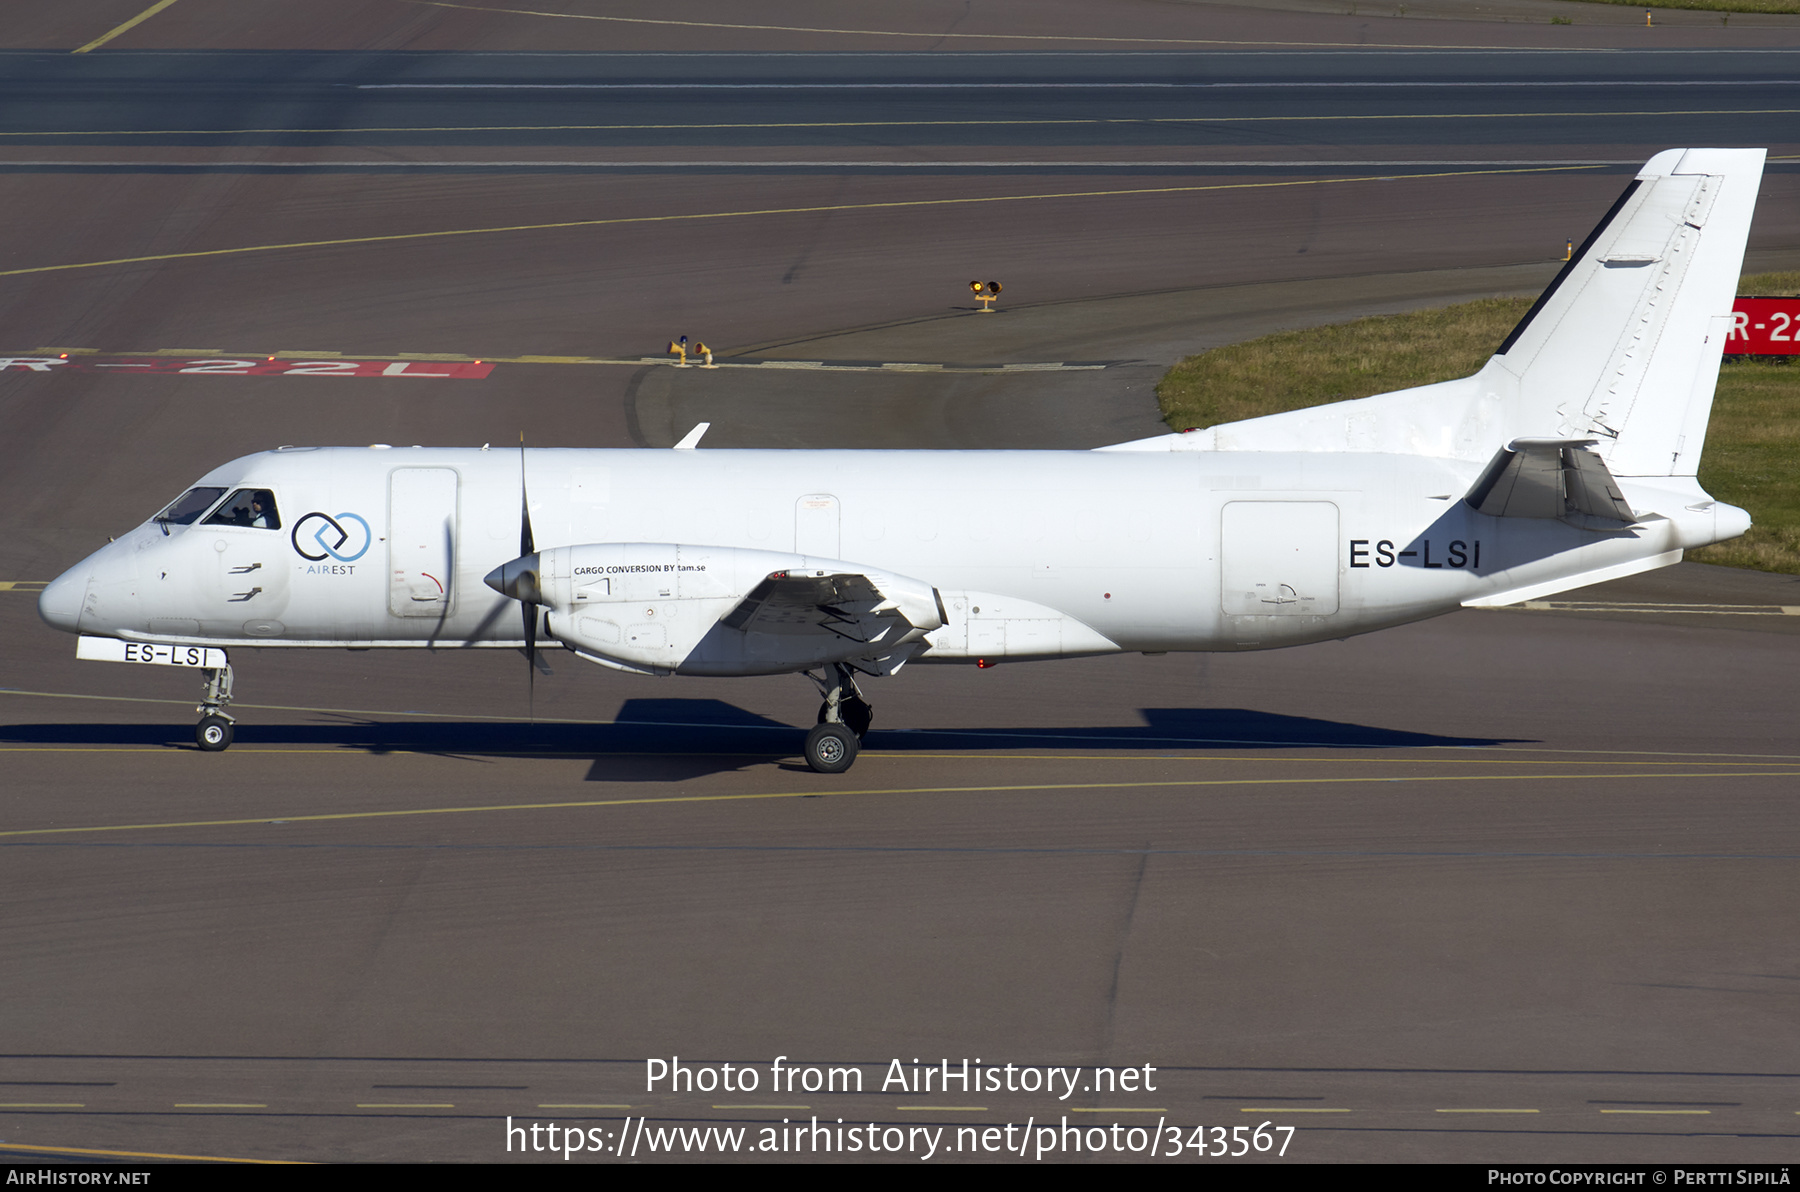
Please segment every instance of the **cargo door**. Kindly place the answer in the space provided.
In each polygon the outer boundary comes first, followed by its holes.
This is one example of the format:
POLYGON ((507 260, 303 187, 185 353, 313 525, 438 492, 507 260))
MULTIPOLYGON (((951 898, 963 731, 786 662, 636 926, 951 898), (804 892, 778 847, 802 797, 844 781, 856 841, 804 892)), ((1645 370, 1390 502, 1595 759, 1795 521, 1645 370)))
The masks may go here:
POLYGON ((391 473, 389 514, 390 612, 397 617, 448 617, 453 601, 452 583, 455 564, 458 472, 447 468, 400 468, 391 473))
POLYGON ((1232 501, 1223 506, 1221 530, 1221 609, 1227 616, 1323 616, 1337 613, 1339 597, 1338 508, 1335 503, 1318 501, 1232 501))

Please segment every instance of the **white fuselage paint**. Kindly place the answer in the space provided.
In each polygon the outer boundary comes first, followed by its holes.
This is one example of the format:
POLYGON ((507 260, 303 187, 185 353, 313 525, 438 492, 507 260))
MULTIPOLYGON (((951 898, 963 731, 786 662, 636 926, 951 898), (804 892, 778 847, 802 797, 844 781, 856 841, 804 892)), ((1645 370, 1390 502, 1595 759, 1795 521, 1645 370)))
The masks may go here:
MULTIPOLYGON (((1222 451, 983 452, 532 449, 523 459, 537 549, 598 543, 682 543, 809 555, 834 543, 838 559, 918 579, 943 594, 949 621, 919 660, 976 660, 966 619, 980 603, 1012 600, 1054 612, 1091 631, 1071 653, 1134 651, 1253 650, 1347 636, 1482 603, 1498 603, 1674 562, 1682 549, 1742 531, 1689 480, 1620 481, 1641 519, 1632 529, 1597 534, 1556 520, 1484 517, 1461 499, 1480 469, 1464 461, 1398 454, 1222 451)), ((197 484, 273 491, 283 528, 144 524, 69 571, 41 607, 79 607, 78 632, 136 640, 254 646, 453 647, 521 645, 521 606, 483 585, 483 576, 520 555, 521 454, 518 450, 322 448, 261 452, 215 469, 197 484)))

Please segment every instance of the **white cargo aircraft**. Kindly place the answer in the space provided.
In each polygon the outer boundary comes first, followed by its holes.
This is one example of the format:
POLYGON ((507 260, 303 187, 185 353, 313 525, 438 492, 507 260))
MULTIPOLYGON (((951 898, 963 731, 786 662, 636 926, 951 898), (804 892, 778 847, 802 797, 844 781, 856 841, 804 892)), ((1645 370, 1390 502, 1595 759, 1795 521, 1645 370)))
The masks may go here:
POLYGON ((694 450, 704 424, 673 450, 278 448, 216 468, 161 513, 54 580, 39 598, 43 619, 80 637, 77 657, 193 666, 206 672, 199 747, 224 750, 232 740, 230 646, 302 648, 521 648, 532 662, 547 641, 612 669, 646 675, 809 674, 826 697, 804 755, 819 772, 848 768, 872 716, 857 683, 916 662, 992 663, 1116 653, 1263 649, 1345 637, 1473 606, 1503 605, 1675 563, 1686 550, 1743 534, 1749 515, 1709 497, 1695 481, 1765 151, 1679 148, 1653 157, 1490 361, 1471 378, 1087 451, 694 450))

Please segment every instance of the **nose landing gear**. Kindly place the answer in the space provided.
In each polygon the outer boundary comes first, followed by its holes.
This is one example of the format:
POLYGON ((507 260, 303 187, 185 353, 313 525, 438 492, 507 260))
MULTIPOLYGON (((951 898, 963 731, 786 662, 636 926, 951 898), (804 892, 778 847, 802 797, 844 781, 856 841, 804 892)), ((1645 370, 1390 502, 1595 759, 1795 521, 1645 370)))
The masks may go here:
POLYGON ((803 753, 810 768, 821 773, 840 773, 848 769, 855 760, 861 737, 869 730, 873 715, 872 706, 861 697, 852 668, 842 663, 833 664, 828 677, 819 677, 808 672, 825 696, 819 710, 817 725, 808 733, 803 753))
POLYGON ((224 711, 224 706, 232 700, 232 667, 228 664, 219 668, 207 668, 203 670, 206 680, 202 701, 195 709, 202 714, 195 731, 196 745, 203 751, 214 752, 226 750, 234 739, 234 719, 224 711))

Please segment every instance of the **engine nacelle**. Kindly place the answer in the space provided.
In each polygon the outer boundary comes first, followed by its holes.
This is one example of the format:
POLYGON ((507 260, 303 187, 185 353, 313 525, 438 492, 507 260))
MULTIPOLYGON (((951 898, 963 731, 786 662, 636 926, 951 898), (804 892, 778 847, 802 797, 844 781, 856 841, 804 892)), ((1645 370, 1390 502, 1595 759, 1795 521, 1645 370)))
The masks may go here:
POLYGON ((580 545, 546 550, 508 563, 487 578, 490 585, 508 595, 547 607, 549 633, 593 660, 635 671, 711 675, 784 674, 834 662, 852 662, 871 670, 892 671, 924 647, 924 635, 945 624, 936 590, 922 581, 842 561, 743 548, 629 543, 580 545))

